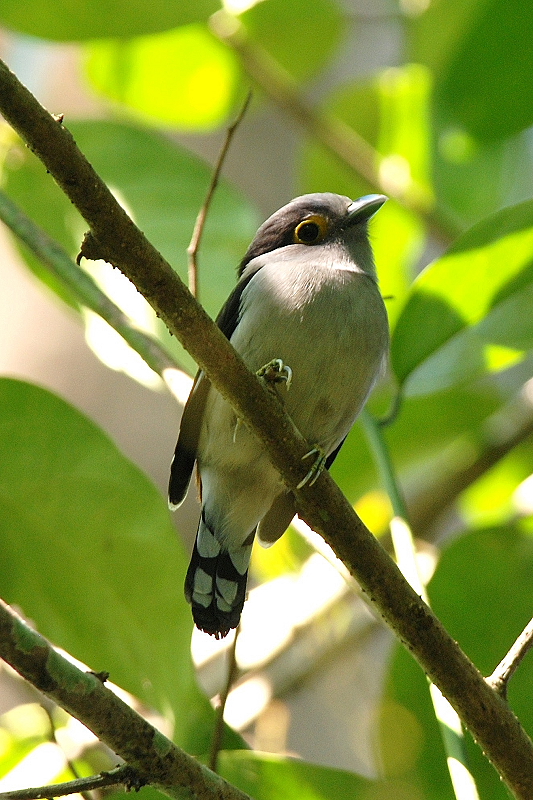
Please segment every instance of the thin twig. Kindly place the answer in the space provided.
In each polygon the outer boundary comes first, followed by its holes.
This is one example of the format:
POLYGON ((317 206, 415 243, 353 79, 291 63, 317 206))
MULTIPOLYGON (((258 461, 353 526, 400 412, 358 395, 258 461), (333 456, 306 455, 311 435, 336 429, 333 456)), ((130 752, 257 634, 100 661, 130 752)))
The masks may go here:
MULTIPOLYGON (((65 752, 57 737, 56 730, 56 726, 50 709, 42 705, 43 709, 48 718, 50 726, 50 739, 61 751, 65 758, 68 768, 72 774, 74 779, 74 783, 82 779, 75 765, 65 752)), ((92 800, 91 796, 88 792, 92 787, 81 786, 78 792, 80 793, 84 800, 92 800)), ((50 794, 49 796, 60 796, 50 794)))
POLYGON ((216 711, 216 717, 208 766, 212 771, 216 772, 218 764, 218 756, 221 749, 224 730, 224 715, 228 697, 237 672, 236 649, 238 636, 240 631, 240 623, 236 629, 233 642, 227 653, 227 673, 226 682, 220 697, 220 701, 216 711))
POLYGON ((251 100, 252 94, 250 90, 234 122, 228 127, 224 143, 219 154, 204 203, 197 216, 190 243, 187 249, 189 259, 188 264, 188 275, 189 289, 192 295, 198 299, 199 295, 198 266, 198 253, 210 205, 219 181, 223 166, 233 138, 236 131, 245 116, 251 100))
POLYGON ((533 619, 531 619, 508 652, 493 672, 486 680, 489 685, 505 699, 507 695, 507 690, 509 681, 527 653, 533 646, 533 619))
POLYGON ((96 776, 92 776, 58 784, 0 793, 0 800, 38 800, 69 795, 112 786, 123 785, 127 789, 140 789, 144 784, 137 772, 132 767, 125 765, 108 772, 103 772, 96 776))

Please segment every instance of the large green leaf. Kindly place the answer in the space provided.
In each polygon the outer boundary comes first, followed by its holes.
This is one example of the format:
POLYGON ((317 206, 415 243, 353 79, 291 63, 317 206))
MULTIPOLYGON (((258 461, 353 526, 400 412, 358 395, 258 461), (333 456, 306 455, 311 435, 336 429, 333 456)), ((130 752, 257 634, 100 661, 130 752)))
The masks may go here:
MULTIPOLYGON (((484 420, 499 409, 516 387, 514 383, 512 387, 501 393, 494 387, 482 385, 457 386, 441 392, 425 396, 407 397, 402 403, 401 410, 393 425, 386 429, 385 434, 395 466, 401 477, 406 479, 409 486, 423 487, 431 476, 431 466, 434 459, 440 459, 443 453, 447 452, 447 470, 452 469, 453 463, 462 464, 465 458, 470 459, 480 446, 479 430, 484 420), (454 449, 453 454, 447 450, 453 443, 454 449)), ((364 493, 379 486, 379 480, 362 426, 358 422, 349 435, 332 468, 332 474, 352 504, 364 493)), ((378 418, 388 412, 378 396, 370 401, 369 407, 378 418)))
POLYGON ((531 68, 531 42, 533 38, 533 7, 518 0, 510 0, 504 3, 497 0, 441 0, 428 5, 426 12, 411 23, 411 58, 420 59, 433 68, 436 82, 436 107, 438 116, 448 125, 461 127, 480 140, 489 141, 509 136, 529 126, 533 121, 533 74, 531 68))
POLYGON ((428 267, 414 283, 411 294, 399 319, 392 339, 391 358, 395 373, 409 394, 429 393, 469 379, 485 370, 504 368, 521 357, 521 351, 533 347, 533 316, 530 311, 533 294, 533 202, 529 202, 504 210, 481 222, 460 238, 448 253, 428 267))
MULTIPOLYGON (((187 281, 187 263, 186 252, 198 210, 202 206, 210 179, 210 169, 200 160, 156 133, 125 124, 95 121, 68 124, 79 146, 105 181, 116 191, 141 229, 176 269, 183 280, 187 281)), ((258 221, 254 209, 223 180, 217 190, 206 225, 199 258, 200 300, 212 316, 216 315, 235 283, 235 269, 255 231, 258 221)), ((30 216, 60 241, 73 256, 77 254, 86 225, 70 203, 55 185, 43 167, 27 149, 21 148, 16 157, 9 160, 4 171, 5 189, 30 216)), ((194 362, 175 340, 167 337, 161 325, 162 335, 184 365, 194 372, 194 362)))
POLYGON ((103 432, 63 400, 43 389, 20 381, 0 378, 0 535, 2 555, 0 562, 0 596, 22 608, 44 635, 96 670, 110 671, 111 679, 166 715, 173 725, 176 741, 194 753, 207 751, 212 720, 211 709, 196 687, 190 655, 191 615, 181 590, 188 561, 171 524, 165 501, 146 477, 118 451, 103 432))
POLYGON ((6 27, 41 38, 64 41, 75 41, 105 37, 128 37, 160 31, 195 21, 204 20, 221 6, 218 0, 182 0, 170 3, 166 0, 80 0, 73 2, 66 0, 26 0, 22 3, 17 0, 3 0, 0 10, 0 20, 6 27))
POLYGON ((186 129, 207 130, 218 126, 225 120, 235 104, 235 97, 240 85, 240 73, 236 57, 231 50, 217 40, 204 25, 196 24, 181 27, 170 31, 128 40, 113 39, 92 42, 87 45, 87 71, 91 83, 100 93, 126 106, 136 114, 147 120, 186 129))

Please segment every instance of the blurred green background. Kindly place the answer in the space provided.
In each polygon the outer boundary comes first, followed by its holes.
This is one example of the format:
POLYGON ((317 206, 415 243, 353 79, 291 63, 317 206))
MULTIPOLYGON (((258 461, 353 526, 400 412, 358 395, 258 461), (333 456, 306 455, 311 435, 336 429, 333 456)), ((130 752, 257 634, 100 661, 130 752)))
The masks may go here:
MULTIPOLYGON (((372 241, 392 329, 390 369, 370 400, 372 414, 386 415, 400 392, 400 410, 385 435, 405 494, 433 607, 484 675, 492 671, 533 613, 533 382, 533 200, 533 7, 516 1, 476 0, 272 0, 221 9, 216 0, 76 0, 3 0, 0 10, 0 55, 53 114, 61 112, 80 147, 147 236, 187 281, 186 249, 226 130, 252 87, 252 104, 234 139, 208 221, 199 258, 200 300, 214 317, 233 286, 236 266, 261 220, 299 193, 328 190, 353 196, 380 190, 391 198, 372 222, 372 241)), ((130 692, 185 749, 200 756, 208 753, 214 718, 209 703, 225 682, 224 650, 196 631, 190 656, 192 623, 181 589, 197 512, 192 496, 177 518, 177 537, 163 496, 180 410, 158 379, 85 311, 83 296, 64 285, 2 231, 0 318, 0 596, 21 609, 53 642, 130 692)), ((239 678, 228 704, 227 721, 244 737, 228 731, 220 771, 256 798, 361 798, 365 800, 447 800, 454 797, 424 675, 373 617, 302 527, 287 534, 271 551, 254 553, 252 589, 237 650, 239 678)), ((0 173, 2 189, 75 256, 86 226, 34 157, 6 125, 0 127, 0 173)), ((53 743, 49 718, 9 672, 4 671, 0 726, 0 778, 23 785, 36 752, 53 743)), ((335 464, 333 475, 370 528, 386 542, 390 510, 361 424, 357 423, 335 464)), ((190 375, 195 365, 136 294, 100 263, 86 268, 133 320, 165 345, 190 375)), ((533 732, 533 667, 527 658, 510 686, 510 703, 529 732, 533 732)), ((475 745, 467 740, 472 770, 483 800, 506 798, 506 791, 475 745)), ((64 745, 84 774, 108 764, 98 746, 71 733, 64 745)), ((71 776, 61 758, 53 775, 36 772, 33 784, 71 776)), ((73 726, 59 712, 49 709, 59 733, 73 726)))

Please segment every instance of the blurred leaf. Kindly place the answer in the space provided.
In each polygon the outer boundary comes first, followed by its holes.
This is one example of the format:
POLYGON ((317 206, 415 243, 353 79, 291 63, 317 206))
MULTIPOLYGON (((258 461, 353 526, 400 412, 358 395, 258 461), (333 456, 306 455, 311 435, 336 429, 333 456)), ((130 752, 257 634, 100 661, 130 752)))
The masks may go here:
MULTIPOLYGON (((384 157, 382 164, 384 180, 407 186, 414 179, 430 200, 431 193, 429 178, 429 130, 428 109, 430 85, 427 71, 416 65, 404 67, 384 70, 370 83, 349 85, 336 92, 327 102, 324 111, 338 117, 356 131, 384 157)), ((419 218, 390 199, 371 222, 371 233, 382 294, 394 298, 386 303, 390 319, 393 324, 400 311, 424 245, 424 230, 419 218)), ((326 149, 312 141, 304 150, 302 164, 302 187, 304 191, 334 191, 354 198, 376 189, 350 170, 326 149)))
POLYGON ((7 602, 18 604, 46 636, 94 669, 109 671, 112 680, 164 714, 174 726, 176 741, 192 752, 204 752, 208 747, 213 715, 207 700, 197 690, 190 657, 191 615, 181 590, 188 561, 171 524, 165 501, 145 476, 117 450, 110 440, 86 418, 62 400, 43 389, 16 380, 2 379, 0 383, 0 449, 4 455, 0 463, 0 533, 3 545, 0 572, 1 593, 7 602))
POLYGON ((482 141, 490 141, 507 137, 529 126, 533 121, 533 75, 530 68, 532 52, 533 28, 533 7, 516 0, 501 3, 497 0, 442 0, 429 4, 425 13, 411 23, 411 58, 419 60, 433 68, 436 82, 436 114, 450 126, 464 128, 472 135, 482 141))
POLYGON ((304 0, 265 0, 254 4, 251 8, 240 15, 240 20, 246 27, 250 35, 257 41, 289 72, 298 80, 304 80, 315 74, 332 56, 343 32, 343 20, 339 5, 331 0, 313 0, 312 4, 304 0))
POLYGON ((94 88, 103 95, 127 106, 134 112, 149 121, 171 125, 186 130, 209 130, 223 123, 235 104, 235 96, 240 75, 237 61, 232 51, 216 39, 205 26, 198 24, 178 28, 167 32, 123 41, 118 39, 91 42, 87 46, 87 74, 94 88))
MULTIPOLYGON (((359 797, 372 786, 372 782, 350 772, 319 766, 302 761, 263 754, 233 751, 221 753, 219 771, 222 776, 257 800, 295 800, 338 800, 338 798, 359 797)), ((371 797, 381 798, 378 794, 371 797)))
POLYGON ((398 322, 392 339, 391 360, 396 375, 408 394, 425 394, 453 385, 487 369, 506 367, 522 356, 520 351, 533 346, 533 316, 527 312, 531 298, 533 275, 533 201, 500 212, 475 226, 460 238, 446 254, 427 268, 414 283, 411 294, 398 322), (508 349, 508 358, 500 348, 495 368, 491 363, 492 354, 487 345, 508 349))
POLYGON ((517 510, 514 500, 514 494, 519 484, 527 478, 533 471, 533 453, 530 438, 516 447, 463 493, 460 499, 459 508, 462 517, 471 528, 485 526, 503 524, 515 516, 517 510))
MULTIPOLYGON (((385 435, 396 467, 411 483, 417 474, 416 483, 427 480, 432 459, 441 456, 445 449, 470 432, 475 432, 483 421, 498 409, 507 396, 486 385, 471 385, 467 387, 459 387, 422 397, 408 397, 404 399, 400 413, 393 425, 386 429, 385 435)), ((379 486, 378 477, 362 426, 358 422, 350 433, 331 470, 333 476, 352 503, 372 488, 379 486)), ((472 453, 471 443, 466 440, 454 455, 460 464, 465 453, 472 453)), ((375 403, 371 400, 370 407, 378 417, 384 413, 382 409, 374 409, 375 403)), ((448 461, 452 463, 452 457, 448 454, 448 461)))
POLYGON ((220 7, 218 0, 182 0, 178 3, 170 3, 165 0, 89 0, 80 0, 74 3, 63 0, 27 0, 22 4, 17 0, 3 0, 0 12, 0 21, 9 28, 41 38, 62 41, 76 41, 104 37, 128 37, 155 32, 206 19, 220 7))
POLYGON ((463 130, 447 127, 436 132, 436 144, 434 156, 434 178, 436 190, 442 202, 454 210, 461 220, 465 229, 505 206, 516 204, 530 197, 533 178, 533 170, 530 154, 530 144, 527 134, 503 141, 488 143, 478 143, 463 130))
MULTIPOLYGON (((152 242, 177 270, 183 280, 187 281, 187 249, 198 210, 202 206, 210 179, 210 169, 193 155, 154 132, 119 123, 96 121, 71 123, 69 127, 79 146, 101 176, 119 196, 139 226, 152 242)), ((216 315, 235 283, 235 270, 257 228, 257 217, 250 205, 223 180, 217 190, 205 229, 199 260, 201 302, 212 316, 216 315)), ((15 157, 8 159, 4 174, 6 191, 27 213, 60 241, 74 257, 78 252, 86 224, 33 155, 25 148, 21 148, 15 157)), ((161 335, 183 365, 194 373, 196 367, 192 359, 160 324, 161 335)), ((90 261, 86 268, 91 272, 90 261)))

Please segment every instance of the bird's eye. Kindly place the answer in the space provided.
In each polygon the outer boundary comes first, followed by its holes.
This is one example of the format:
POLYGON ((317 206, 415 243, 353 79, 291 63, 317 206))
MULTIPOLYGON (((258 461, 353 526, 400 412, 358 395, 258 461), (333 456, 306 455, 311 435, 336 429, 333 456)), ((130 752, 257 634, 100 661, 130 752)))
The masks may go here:
POLYGON ((312 245, 321 242, 324 238, 328 229, 328 222, 326 218, 320 215, 312 215, 297 225, 294 231, 294 243, 312 245))

